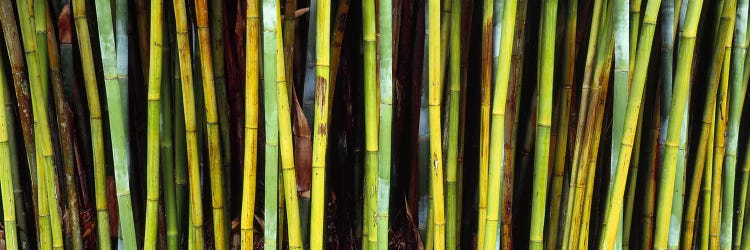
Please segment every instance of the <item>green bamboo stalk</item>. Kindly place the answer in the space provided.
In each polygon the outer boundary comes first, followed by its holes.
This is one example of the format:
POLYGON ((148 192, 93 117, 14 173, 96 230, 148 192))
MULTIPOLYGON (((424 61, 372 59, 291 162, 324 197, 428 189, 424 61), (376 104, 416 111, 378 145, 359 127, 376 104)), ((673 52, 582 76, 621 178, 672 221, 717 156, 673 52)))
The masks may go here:
MULTIPOLYGON (((706 154, 705 163, 705 169, 703 175, 703 187, 701 188, 702 208, 700 222, 701 220, 701 226, 699 234, 700 238, 700 244, 699 249, 704 250, 709 249, 709 240, 711 205, 712 182, 713 168, 713 150, 709 150, 706 154)), ((715 128, 716 120, 714 115, 716 104, 710 112, 713 117, 712 122, 708 125, 710 128, 710 132, 708 144, 709 148, 713 149, 715 141, 715 128)))
POLYGON ((540 41, 540 54, 538 90, 539 99, 536 132, 537 133, 535 147, 534 187, 532 203, 530 236, 529 243, 529 249, 543 249, 543 239, 544 225, 549 170, 550 130, 552 121, 552 99, 555 51, 555 42, 557 15, 557 0, 545 0, 542 9, 543 17, 540 28, 542 33, 542 37, 540 41))
MULTIPOLYGON (((493 96, 491 134, 492 134, 489 145, 489 156, 488 193, 499 194, 501 185, 503 169, 503 158, 502 154, 504 139, 504 117, 510 70, 510 58, 515 28, 517 0, 510 0, 504 3, 503 12, 502 33, 500 43, 500 57, 495 71, 497 72, 495 79, 494 78, 495 91, 493 96)), ((493 195, 488 197, 486 225, 485 234, 477 237, 484 237, 484 250, 495 249, 495 241, 497 233, 497 227, 499 219, 499 195, 493 195)))
MULTIPOLYGON (((631 235, 633 223, 636 192, 636 188, 638 185, 638 174, 642 156, 645 151, 642 142, 647 135, 643 130, 648 128, 648 124, 644 124, 644 110, 641 110, 638 119, 638 125, 636 131, 636 137, 634 143, 633 155, 631 160, 627 186, 623 216, 623 220, 622 249, 626 250, 630 249, 631 244, 631 235)), ((644 99, 642 105, 647 105, 643 107, 649 107, 649 103, 645 102, 649 99, 644 99)), ((658 114, 653 113, 655 117, 658 114)))
MULTIPOLYGON (((173 37, 173 47, 175 51, 172 56, 172 61, 175 68, 172 83, 174 94, 173 102, 174 106, 174 155, 175 177, 173 181, 175 185, 175 197, 176 209, 175 213, 177 217, 178 239, 180 239, 180 245, 184 245, 184 241, 188 232, 192 231, 187 228, 186 225, 192 225, 191 220, 184 219, 189 216, 188 204, 187 175, 187 147, 186 136, 181 135, 187 135, 184 110, 181 69, 179 57, 179 47, 176 35, 171 37, 173 37)), ((176 34, 176 25, 173 25, 169 32, 176 34)), ((176 24, 176 18, 171 20, 171 24, 176 24)))
POLYGON ((263 20, 262 25, 263 73, 263 94, 265 137, 265 180, 264 205, 265 224, 264 231, 264 249, 277 249, 277 238, 283 238, 283 232, 282 237, 278 237, 278 212, 277 207, 279 200, 279 190, 273 187, 279 186, 278 178, 279 168, 279 148, 278 139, 279 135, 277 98, 276 94, 277 88, 277 73, 283 74, 283 72, 277 72, 277 44, 279 44, 276 38, 276 20, 274 11, 276 11, 276 2, 273 0, 262 0, 262 6, 263 20))
MULTIPOLYGON (((375 17, 375 0, 362 1, 363 24, 364 60, 364 86, 365 98, 364 102, 365 110, 365 146, 366 150, 365 157, 365 198, 363 234, 363 249, 374 250, 377 241, 376 224, 377 184, 378 148, 378 123, 377 88, 376 36, 375 17)), ((438 27, 434 25, 440 22, 431 22, 430 31, 438 27)), ((433 5, 440 0, 432 0, 429 2, 433 5)), ((432 132, 440 130, 429 129, 432 132)))
MULTIPOLYGON (((16 132, 8 130, 12 127, 7 125, 14 121, 7 119, 12 115, 8 115, 5 108, 0 108, 0 172, 5 173, 12 173, 0 175, 0 190, 2 201, 3 222, 5 234, 5 247, 8 249, 18 249, 18 231, 16 225, 16 204, 14 193, 14 181, 13 176, 11 166, 11 158, 16 158, 10 152, 9 134, 16 132)), ((9 91, 7 87, 5 71, 0 69, 0 103, 4 104, 9 103, 9 91)), ((0 57, 0 66, 4 67, 5 61, 0 57)), ((18 202, 23 203, 20 199, 18 202)))
POLYGON ((49 52, 49 60, 52 76, 52 91, 55 105, 55 109, 58 126, 58 131, 63 161, 62 160, 66 190, 67 209, 72 216, 67 216, 68 231, 71 236, 71 244, 73 249, 83 249, 83 244, 81 236, 79 216, 74 216, 79 214, 77 186, 75 181, 74 164, 74 153, 72 137, 75 135, 72 129, 72 112, 68 103, 65 99, 65 94, 63 88, 63 79, 61 71, 61 65, 59 48, 57 45, 57 41, 52 22, 51 12, 48 7, 45 12, 46 20, 47 39, 45 44, 48 48, 49 52))
MULTIPOLYGON (((315 14, 315 84, 315 97, 314 126, 312 168, 312 196, 310 230, 310 249, 323 249, 325 216, 325 192, 326 158, 329 120, 331 87, 329 86, 330 76, 330 30, 331 22, 330 18, 331 4, 330 0, 317 1, 317 8, 315 14)), ((385 219, 384 226, 386 230, 384 236, 387 240, 387 202, 385 205, 385 219)), ((385 52, 381 67, 390 67, 387 63, 389 58, 385 52)), ((380 4, 390 4, 388 0, 384 0, 380 4)), ((389 76, 390 71, 380 70, 389 76)), ((387 95, 383 93, 383 101, 386 101, 387 95)), ((378 214, 380 212, 381 204, 379 204, 378 214)), ((390 80, 383 77, 383 81, 390 80)), ((388 191, 387 188, 379 191, 388 191)), ((382 25, 387 21, 381 21, 382 25)), ((391 27, 383 27, 387 30, 391 27)), ((385 31, 383 35, 389 35, 385 31)), ((385 246, 387 250, 387 241, 385 246)))
MULTIPOLYGON (((128 80, 129 58, 129 44, 128 31, 129 13, 128 0, 115 0, 114 5, 114 9, 112 13, 114 19, 114 25, 116 53, 116 77, 117 81, 120 86, 120 101, 122 105, 123 128, 124 136, 125 160, 126 166, 131 166, 130 145, 130 132, 129 96, 128 80)), ((140 224, 140 221, 133 221, 136 222, 140 224)), ((115 169, 115 173, 119 172, 115 169)))
POLYGON ((630 7, 630 29, 629 56, 630 60, 629 73, 629 78, 631 82, 634 71, 635 63, 636 51, 637 51, 639 35, 641 26, 642 14, 642 0, 632 0, 630 7))
MULTIPOLYGON (((616 165, 620 149, 621 137, 617 135, 622 134, 624 127, 624 122, 630 84, 629 79, 629 67, 630 63, 629 50, 629 16, 628 18, 629 8, 628 1, 624 0, 615 0, 614 7, 614 37, 615 35, 614 56, 615 62, 613 104, 613 113, 612 136, 610 160, 610 180, 608 190, 613 190, 614 178, 617 172, 616 165)), ((617 247, 621 247, 621 243, 622 237, 621 232, 618 232, 618 240, 617 247)), ((622 231, 622 224, 620 224, 618 231, 622 231)), ((668 3, 663 6, 668 6, 668 3)))
MULTIPOLYGON (((188 34, 186 8, 184 0, 174 0, 175 19, 177 36, 177 45, 179 56, 179 62, 181 74, 181 89, 182 103, 184 112, 185 130, 185 141, 187 156, 187 171, 189 190, 190 228, 188 232, 193 234, 192 241, 189 236, 189 244, 192 244, 195 249, 203 249, 204 245, 203 234, 202 230, 203 222, 202 207, 201 203, 202 197, 200 183, 200 176, 198 153, 198 137, 196 133, 197 129, 196 123, 195 100, 193 85, 193 76, 189 45, 188 42, 188 34)), ((176 182, 177 186, 184 185, 184 179, 177 183, 177 181, 184 173, 177 164, 176 176, 176 182)), ((178 203, 180 200, 180 194, 178 193, 178 203)))
MULTIPOLYGON (((294 165, 294 160, 291 129, 290 102, 288 89, 285 74, 277 74, 277 103, 279 114, 279 133, 281 164, 282 175, 283 179, 284 201, 286 208, 286 214, 288 225, 289 249, 302 249, 302 239, 299 214, 298 197, 296 191, 296 177, 294 165)), ((285 62, 282 48, 277 46, 277 72, 284 72, 285 66, 285 62)), ((275 12, 277 20, 276 25, 276 30, 281 30, 281 22, 280 7, 277 1, 275 4, 275 12)), ((276 41, 283 41, 281 32, 276 32, 276 41)), ((273 14, 268 10, 264 4, 263 14, 273 14)))
POLYGON ((229 236, 227 232, 228 226, 226 225, 227 217, 225 209, 223 173, 222 169, 220 137, 216 90, 214 81, 212 56, 208 14, 207 0, 195 0, 195 9, 197 17, 196 24, 200 45, 201 71, 205 109, 206 126, 208 149, 208 163, 209 167, 212 197, 211 202, 212 200, 214 241, 216 249, 225 249, 229 247, 229 236))
MULTIPOLYGON (((241 213, 241 249, 252 249, 254 232, 253 228, 256 191, 256 181, 257 153, 259 90, 260 70, 259 64, 260 34, 260 27, 259 4, 257 0, 247 0, 246 21, 246 53, 245 97, 245 129, 243 183, 242 212, 241 213)), ((272 131, 266 129, 266 136, 272 131)), ((268 162, 272 158, 266 158, 268 162)), ((266 214, 270 211, 266 209, 266 214)), ((277 152, 271 150, 266 151, 277 152)))
POLYGON ((112 12, 109 1, 103 0, 95 1, 100 46, 107 98, 107 105, 109 112, 109 122, 112 146, 112 150, 116 181, 120 224, 121 230, 121 236, 126 248, 131 249, 136 248, 137 244, 129 185, 129 165, 126 115, 127 111, 126 103, 121 89, 126 81, 120 77, 122 72, 123 61, 127 62, 127 53, 123 54, 118 53, 115 41, 115 35, 113 31, 112 12))
POLYGON ((623 197, 633 145, 637 123, 637 117, 640 110, 640 105, 642 98, 651 51, 654 31, 658 14, 660 1, 648 1, 643 21, 643 26, 640 35, 636 57, 635 71, 637 74, 634 73, 627 105, 621 151, 618 155, 617 169, 609 206, 606 210, 605 226, 602 232, 602 238, 600 247, 605 248, 613 247, 614 245, 622 210, 623 197))
POLYGON ((88 105, 92 145, 93 145, 94 179, 95 199, 97 214, 97 221, 98 241, 100 249, 109 249, 111 246, 109 232, 109 216, 107 208, 107 202, 105 178, 106 173, 104 167, 104 137, 102 125, 102 116, 93 60, 92 48, 90 39, 88 21, 86 15, 86 5, 84 0, 73 0, 72 4, 80 54, 82 62, 83 77, 86 93, 86 97, 88 105))
POLYGON ((160 135, 159 126, 161 109, 162 73, 162 52, 163 36, 162 27, 163 1, 151 1, 150 31, 149 68, 148 82, 147 107, 147 157, 146 162, 147 166, 147 189, 146 222, 144 236, 144 249, 156 249, 158 205, 160 198, 159 172, 160 156, 160 135))
MULTIPOLYGON (((457 249, 461 237, 457 233, 458 218, 457 207, 460 202, 457 196, 458 156, 459 124, 459 111, 461 103, 461 41, 461 1, 457 0, 451 1, 450 25, 451 33, 449 39, 449 84, 448 115, 447 119, 448 123, 447 141, 446 174, 446 249, 457 249)), ((388 42, 391 39, 383 39, 388 42)))
MULTIPOLYGON (((727 181, 723 191, 725 195, 722 205, 723 209, 721 229, 722 237, 722 249, 728 249, 731 247, 738 248, 740 243, 740 230, 733 230, 733 227, 738 228, 742 227, 742 215, 738 214, 734 216, 735 207, 734 203, 735 199, 735 177, 737 161, 736 159, 738 143, 739 127, 741 116, 743 102, 745 98, 744 86, 747 82, 742 82, 742 77, 744 73, 744 63, 746 55, 748 9, 749 1, 745 0, 740 0, 737 7, 736 20, 735 24, 731 63, 734 67, 731 68, 729 79, 730 83, 729 97, 729 115, 727 135, 727 148, 725 154, 725 170, 724 177, 727 181), (736 224, 732 224, 734 219, 737 219, 736 224)), ((741 195, 737 205, 744 203, 744 199, 741 195)))
MULTIPOLYGON (((176 123, 173 114, 178 112, 174 108, 174 102, 173 89, 174 87, 172 75, 176 64, 176 58, 172 49, 174 45, 174 37, 168 34, 175 34, 174 29, 172 15, 168 15, 164 16, 165 11, 162 3, 161 7, 162 17, 162 34, 167 34, 167 42, 162 41, 162 60, 168 60, 168 63, 162 63, 162 73, 160 113, 161 119, 160 148, 160 162, 162 166, 162 176, 163 185, 166 232, 167 249, 172 250, 178 249, 179 243, 179 225, 177 211, 177 207, 175 177, 175 138, 174 134, 176 123)), ((157 11, 154 7, 151 11, 157 11)), ((172 4, 167 1, 166 5, 172 4)))
POLYGON ((14 92, 16 99, 26 155, 26 160, 31 178, 30 179, 35 218, 39 218, 38 213, 38 184, 36 179, 37 169, 34 129, 32 117, 32 108, 30 102, 29 80, 27 75, 24 70, 25 66, 23 51, 16 23, 12 4, 9 0, 0 1, 0 21, 2 28, 11 68, 11 72, 13 76, 14 92))

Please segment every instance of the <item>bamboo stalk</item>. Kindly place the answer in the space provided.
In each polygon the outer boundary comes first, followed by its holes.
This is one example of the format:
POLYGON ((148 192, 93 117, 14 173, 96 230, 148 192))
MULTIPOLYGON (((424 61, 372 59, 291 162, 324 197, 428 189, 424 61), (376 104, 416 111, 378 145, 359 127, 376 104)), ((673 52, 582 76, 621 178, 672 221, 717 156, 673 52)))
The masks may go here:
POLYGON ((277 73, 283 74, 283 72, 277 72, 277 44, 279 44, 276 38, 277 28, 275 15, 276 7, 276 2, 273 0, 264 0, 262 3, 262 13, 265 15, 262 23, 262 35, 263 41, 262 45, 263 53, 263 94, 265 133, 265 183, 266 187, 264 195, 265 214, 264 241, 264 249, 277 249, 277 238, 283 238, 283 230, 280 237, 277 236, 279 227, 277 223, 278 219, 278 214, 277 205, 280 199, 279 194, 279 189, 275 188, 280 185, 278 181, 279 165, 279 147, 278 140, 279 136, 277 94, 277 73))
MULTIPOLYGON (((0 108, 0 172, 12 174, 3 174, 0 178, 0 191, 2 199, 2 210, 5 239, 5 247, 8 249, 18 249, 18 231, 16 227, 16 204, 14 193, 14 181, 19 181, 12 178, 14 175, 11 171, 11 158, 16 158, 10 154, 9 134, 16 131, 8 131, 11 126, 7 126, 13 121, 8 119, 13 116, 8 115, 5 108, 0 108)), ((0 103, 4 104, 9 103, 9 91, 7 87, 5 71, 0 69, 0 103)), ((5 61, 0 57, 0 66, 4 67, 5 61)))
POLYGON ((51 12, 48 7, 45 12, 46 20, 47 39, 45 43, 49 51, 49 60, 52 76, 52 90, 55 106, 61 150, 63 160, 62 163, 64 171, 67 203, 67 209, 71 215, 66 216, 66 224, 69 224, 67 228, 71 235, 71 243, 73 249, 83 249, 83 241, 81 235, 79 218, 78 197, 76 186, 74 170, 74 156, 73 141, 74 132, 72 129, 72 112, 69 105, 64 96, 59 47, 57 45, 57 41, 52 22, 51 12))
MULTIPOLYGON (((378 188, 377 182, 378 150, 378 116, 377 97, 376 48, 375 5, 374 0, 362 1, 364 56, 364 84, 365 130, 365 197, 363 234, 363 249, 374 250, 377 242, 376 223, 377 190, 378 188)), ((435 24, 440 22, 429 22, 433 24, 430 29, 436 28, 435 24)), ((430 129, 432 135, 437 130, 430 129)), ((440 0, 433 0, 429 3, 434 4, 433 2, 440 0)), ((432 15, 428 10, 428 15, 432 15)))
MULTIPOLYGON (((448 115, 447 120, 448 120, 446 170, 446 249, 457 249, 460 241, 460 236, 457 232, 458 216, 458 211, 457 207, 460 201, 457 196, 458 162, 459 112, 461 101, 461 53, 461 1, 457 0, 451 1, 450 27, 451 33, 449 39, 449 84, 448 115)), ((383 39, 388 42, 391 39, 383 39)))
POLYGON ((229 113, 229 103, 227 91, 225 61, 225 56, 224 52, 225 46, 223 30, 225 19, 223 13, 224 3, 221 1, 210 1, 210 15, 211 21, 210 25, 213 60, 214 81, 216 96, 219 128, 221 147, 221 156, 223 172, 225 198, 225 206, 232 204, 234 193, 231 188, 232 172, 230 168, 232 163, 231 152, 231 147, 229 113))
MULTIPOLYGON (((660 132, 662 118, 660 110, 661 106, 652 104, 654 114, 660 113, 652 118, 651 125, 651 130, 652 130, 648 147, 649 151, 649 158, 647 159, 647 163, 644 192, 644 200, 641 213, 641 233, 640 248, 648 248, 653 246, 653 226, 656 191, 657 167, 660 162, 658 147, 659 147, 658 136, 660 132)), ((660 103, 661 95, 661 84, 656 87, 657 94, 653 97, 654 99, 653 103, 660 103)))
POLYGON ((214 240, 216 249, 225 249, 229 247, 229 236, 227 232, 228 227, 226 224, 227 217, 224 205, 224 187, 221 154, 219 123, 217 104, 216 90, 214 81, 209 24, 208 15, 208 8, 206 0, 195 0, 195 9, 197 17, 196 24, 200 45, 201 71, 205 109, 206 126, 208 149, 208 163, 209 167, 212 197, 211 202, 213 212, 214 240))
MULTIPOLYGON (((720 235, 725 214, 728 214, 729 221, 731 221, 733 207, 728 210, 723 210, 724 205, 734 198, 734 193, 726 194, 724 189, 729 185, 724 183, 734 182, 734 178, 724 180, 725 174, 734 177, 734 173, 725 173, 723 160, 726 147, 726 134, 728 118, 728 88, 731 51, 730 46, 726 46, 723 50, 725 54, 724 61, 722 67, 721 79, 717 105, 716 132, 720 135, 715 139, 713 164, 714 168, 712 184, 711 223, 709 244, 712 249, 727 249, 731 248, 731 230, 727 231, 729 235, 720 235)), ((725 7, 731 7, 737 3, 731 1, 726 3, 725 7)), ((733 23, 734 13, 732 13, 732 20, 730 25, 733 27, 733 23)), ((731 44, 731 40, 727 40, 724 44, 731 44)))
MULTIPOLYGON (((713 150, 709 150, 706 154, 706 158, 705 169, 703 175, 703 186, 701 189, 702 208, 701 215, 701 225, 699 234, 700 240, 700 249, 702 250, 709 249, 709 239, 711 208, 711 202, 713 167, 713 150)), ((715 116, 716 106, 715 104, 713 109, 711 109, 711 114, 714 118, 712 118, 712 122, 708 124, 710 128, 710 132, 708 144, 709 148, 713 149, 715 141, 715 127, 716 121, 715 116)))
POLYGON ((85 1, 81 0, 72 0, 73 12, 78 40, 80 55, 83 62, 82 68, 88 106, 93 151, 95 200, 97 213, 97 225, 99 248, 108 250, 111 246, 109 232, 109 215, 107 209, 106 184, 105 183, 106 173, 104 167, 104 137, 102 125, 102 117, 93 59, 91 43, 89 36, 89 30, 88 21, 86 16, 85 1))
MULTIPOLYGON (((621 137, 617 136, 623 133, 625 115, 630 84, 629 73, 630 58, 629 51, 629 1, 621 0, 616 0, 614 4, 614 45, 615 75, 613 99, 613 115, 612 136, 610 160, 610 178, 608 190, 612 191, 614 177, 617 173, 616 164, 620 149, 621 137)), ((618 231, 615 246, 622 248, 623 231, 623 222, 618 227, 618 231)), ((621 213, 620 219, 622 222, 624 213, 621 213)), ((609 200, 605 200, 605 204, 609 202, 609 200)))
MULTIPOLYGON (((330 71, 330 16, 331 2, 327 0, 317 1, 317 8, 315 14, 315 76, 315 97, 314 126, 312 168, 312 195, 310 231, 310 245, 311 249, 323 249, 323 229, 325 222, 325 198, 326 192, 325 188, 326 162, 326 153, 327 149, 330 102, 332 93, 329 84, 331 72, 330 71)), ((385 208, 385 238, 387 238, 387 202, 385 208)), ((388 57, 384 57, 383 67, 390 66, 386 64, 388 57)), ((382 4, 387 4, 391 2, 383 1, 382 4)), ((385 100, 387 95, 383 94, 385 100)), ((388 80, 383 77, 383 81, 388 80)))
POLYGON ((557 15, 557 0, 545 0, 542 9, 543 16, 541 27, 542 36, 540 42, 540 55, 538 89, 539 100, 536 130, 534 180, 534 187, 532 203, 530 236, 529 243, 529 249, 542 249, 547 195, 547 190, 549 170, 550 132, 552 124, 552 100, 555 53, 555 42, 557 15))
MULTIPOLYGON (((484 249, 485 242, 484 239, 484 233, 486 226, 488 173, 489 165, 490 116, 491 91, 482 91, 481 98, 480 119, 479 172, 479 193, 478 216, 477 239, 477 249, 484 249)), ((481 63, 482 67, 481 74, 482 89, 488 90, 492 90, 493 69, 492 65, 493 37, 493 29, 490 28, 493 22, 493 12, 494 0, 484 0, 483 2, 481 63)))
MULTIPOLYGON (((243 191, 241 221, 241 245, 242 249, 252 249, 253 245, 254 227, 253 229, 256 191, 256 177, 258 128, 259 84, 260 77, 259 72, 260 27, 259 4, 257 0, 249 0, 247 1, 246 44, 246 70, 245 81, 246 85, 245 92, 245 140, 243 180, 243 191)), ((268 162, 272 159, 266 158, 268 162)), ((271 132, 266 129, 266 133, 271 132)))
MULTIPOLYGON (((734 29, 734 38, 732 44, 732 55, 731 62, 732 66, 729 77, 729 111, 727 135, 727 148, 725 154, 725 170, 724 177, 727 181, 723 191, 725 193, 724 202, 722 203, 723 209, 721 229, 722 237, 722 249, 729 249, 730 247, 739 248, 741 235, 738 232, 742 231, 733 229, 742 227, 742 215, 729 211, 735 211, 735 190, 736 157, 737 153, 739 129, 743 103, 745 98, 746 82, 742 82, 742 77, 744 73, 744 63, 746 55, 747 45, 747 21, 749 0, 739 0, 737 8, 736 21, 734 29), (735 219, 737 224, 733 224, 735 219)), ((741 190, 738 205, 743 204, 745 199, 741 190)))
MULTIPOLYGON (((179 54, 179 62, 181 74, 181 91, 184 114, 185 126, 185 142, 187 154, 187 171, 189 191, 190 227, 188 232, 193 234, 192 240, 188 240, 190 245, 191 243, 195 249, 203 249, 204 243, 202 228, 203 224, 203 219, 201 201, 201 193, 199 175, 200 175, 198 153, 198 137, 196 133, 197 129, 196 123, 195 100, 193 85, 193 76, 188 39, 187 19, 185 2, 182 0, 174 0, 175 19, 177 36, 177 46, 179 54)), ((176 181, 182 174, 178 166, 176 181)), ((178 192, 178 201, 181 198, 178 192)), ((177 181, 177 185, 182 185, 177 181)))
MULTIPOLYGON (((135 248, 137 245, 129 184, 129 166, 127 130, 127 108, 125 98, 122 87, 126 86, 126 80, 121 77, 122 69, 127 63, 127 53, 123 54, 115 44, 115 35, 113 31, 112 12, 109 1, 99 0, 95 2, 98 27, 99 38, 107 97, 107 105, 109 112, 109 121, 112 146, 112 150, 116 181, 120 224, 121 228, 121 236, 126 248, 135 248)), ((117 12, 120 13, 122 5, 117 4, 117 12)))
POLYGON ((162 69, 162 52, 163 36, 162 27, 163 1, 151 1, 150 30, 149 69, 148 81, 147 108, 147 175, 146 227, 144 234, 144 249, 155 249, 156 245, 156 236, 158 209, 158 205, 160 198, 159 172, 160 156, 160 135, 159 126, 161 109, 162 69))
MULTIPOLYGON (((289 249, 302 249, 302 237, 301 232, 298 202, 298 197, 296 193, 296 177, 294 165, 294 160, 291 130, 290 103, 289 94, 285 74, 277 74, 277 103, 279 114, 279 135, 282 177, 283 177, 284 202, 286 207, 286 215, 288 222, 289 249)), ((285 66, 285 62, 282 48, 277 46, 277 72, 284 72, 285 66)), ((278 1, 275 4, 275 11, 277 20, 276 25, 276 30, 281 30, 281 19, 278 1)), ((276 32, 276 41, 283 41, 281 32, 276 32)), ((266 9, 264 4, 263 14, 269 14, 273 13, 266 9)))
MULTIPOLYGON (((172 75, 175 70, 176 58, 172 49, 175 39, 168 34, 174 34, 174 29, 172 15, 165 15, 165 10, 163 3, 160 10, 162 18, 162 34, 167 34, 167 41, 162 40, 162 74, 160 111, 161 121, 160 146, 160 162, 162 166, 162 173, 165 215, 167 249, 174 250, 178 248, 179 244, 179 226, 177 210, 178 205, 176 197, 175 172, 176 165, 175 144, 176 138, 174 135, 176 124, 173 114, 178 112, 174 108, 174 103, 175 99, 173 93, 174 84, 172 75), (163 63, 166 59, 169 63, 163 63)), ((166 5, 172 5, 167 0, 166 5)), ((155 7, 151 11, 158 11, 155 7)))

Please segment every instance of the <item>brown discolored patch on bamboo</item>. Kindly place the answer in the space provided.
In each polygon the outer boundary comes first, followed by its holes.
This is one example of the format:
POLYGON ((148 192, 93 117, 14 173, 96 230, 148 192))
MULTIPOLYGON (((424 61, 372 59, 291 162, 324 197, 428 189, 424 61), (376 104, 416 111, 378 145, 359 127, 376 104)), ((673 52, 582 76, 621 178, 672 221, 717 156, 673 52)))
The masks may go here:
POLYGON ((304 114, 295 90, 294 85, 290 85, 292 88, 292 126, 292 131, 294 143, 294 165, 296 174, 297 190, 300 196, 305 198, 309 198, 311 194, 312 168, 312 149, 311 130, 308 124, 309 124, 304 114))
POLYGON ((72 22, 71 18, 70 4, 66 4, 62 9, 60 14, 58 18, 58 35, 62 44, 72 44, 72 37, 71 26, 72 22))

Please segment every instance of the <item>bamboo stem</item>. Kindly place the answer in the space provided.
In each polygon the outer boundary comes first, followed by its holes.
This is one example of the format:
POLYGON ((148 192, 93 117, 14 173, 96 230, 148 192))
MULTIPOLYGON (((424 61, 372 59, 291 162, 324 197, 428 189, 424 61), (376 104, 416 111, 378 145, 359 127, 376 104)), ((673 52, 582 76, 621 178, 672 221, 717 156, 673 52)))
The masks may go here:
MULTIPOLYGON (((245 96, 245 129, 243 183, 243 190, 241 220, 241 249, 252 249, 253 245, 254 228, 253 228, 256 192, 257 155, 259 91, 260 69, 259 65, 260 35, 260 29, 259 2, 256 0, 248 0, 246 13, 247 17, 246 28, 246 55, 245 96)), ((272 159, 266 158, 268 162, 272 159)), ((266 129, 266 133, 271 132, 266 129)))
POLYGON ((161 109, 162 59, 162 52, 163 36, 162 27, 163 1, 151 1, 150 30, 150 40, 149 69, 148 79, 147 110, 148 114, 147 127, 147 193, 146 216, 146 226, 144 240, 144 249, 155 249, 156 245, 156 236, 158 209, 158 205, 160 197, 159 179, 160 149, 160 135, 159 126, 161 109))

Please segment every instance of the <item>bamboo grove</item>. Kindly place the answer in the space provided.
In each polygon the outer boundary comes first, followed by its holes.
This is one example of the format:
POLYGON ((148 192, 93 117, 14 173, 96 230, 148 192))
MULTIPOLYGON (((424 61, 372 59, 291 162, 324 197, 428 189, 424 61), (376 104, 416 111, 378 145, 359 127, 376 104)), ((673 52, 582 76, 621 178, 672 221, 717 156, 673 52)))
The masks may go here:
POLYGON ((748 0, 145 0, 0 0, 0 229, 0 249, 456 249, 750 249, 750 120, 750 109, 744 109, 750 75, 748 0))

